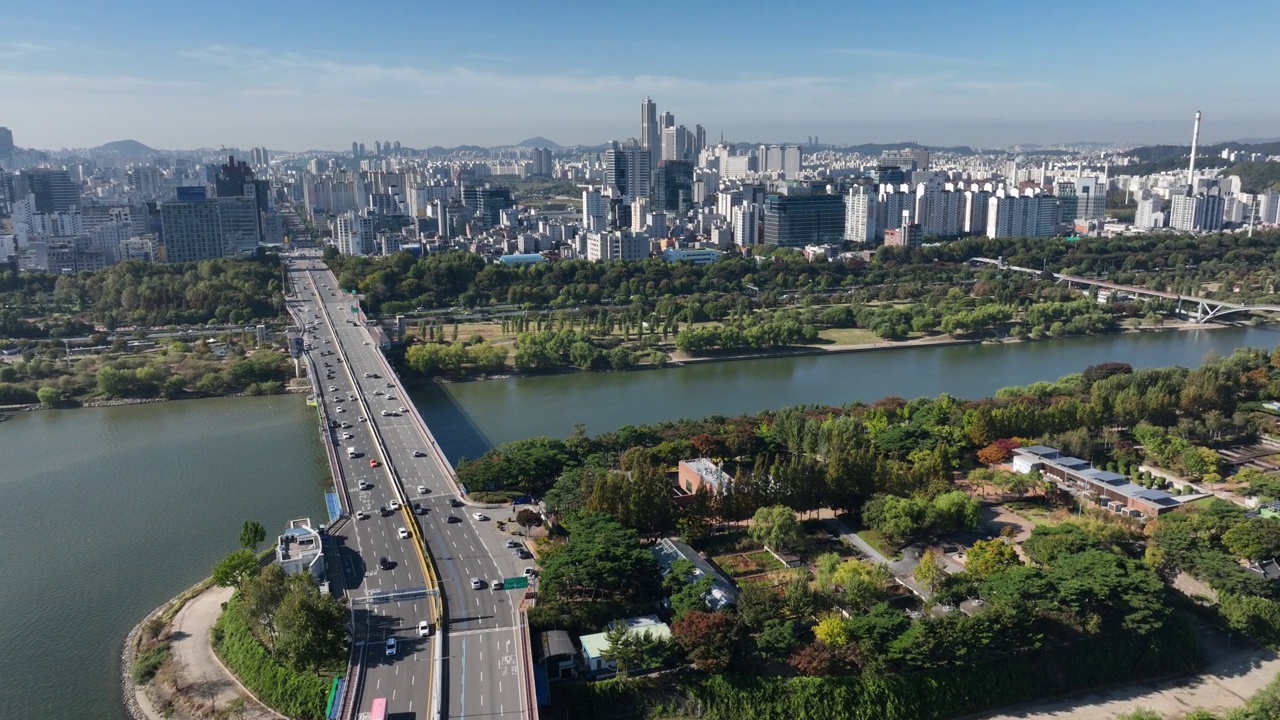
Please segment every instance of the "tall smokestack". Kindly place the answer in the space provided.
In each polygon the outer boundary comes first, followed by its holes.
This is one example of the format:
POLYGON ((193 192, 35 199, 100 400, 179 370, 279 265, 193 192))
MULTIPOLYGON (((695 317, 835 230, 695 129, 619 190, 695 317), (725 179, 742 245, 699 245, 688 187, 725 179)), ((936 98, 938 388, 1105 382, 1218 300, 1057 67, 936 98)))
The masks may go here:
POLYGON ((1189 166, 1189 184, 1188 195, 1192 197, 1195 193, 1195 181, 1194 176, 1196 156, 1198 147, 1198 141, 1200 129, 1201 112, 1197 110, 1195 114, 1189 166))

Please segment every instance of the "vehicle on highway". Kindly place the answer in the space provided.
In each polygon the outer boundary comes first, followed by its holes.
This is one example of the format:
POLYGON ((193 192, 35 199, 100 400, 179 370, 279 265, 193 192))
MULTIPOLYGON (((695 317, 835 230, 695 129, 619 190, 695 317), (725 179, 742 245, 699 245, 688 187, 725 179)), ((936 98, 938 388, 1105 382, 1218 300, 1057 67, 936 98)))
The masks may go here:
POLYGON ((389 504, 391 510, 397 510, 400 508, 400 504, 398 500, 392 499, 389 504))
POLYGON ((361 510, 362 511, 357 511, 356 516, 356 520, 364 520, 368 519, 368 515, 365 511, 361 510))
POLYGON ((422 505, 418 503, 414 503, 412 507, 415 514, 424 515, 428 512, 422 505))
POLYGON ((335 412, 340 414, 341 413, 345 413, 346 411, 344 407, 338 407, 335 412))
POLYGON ((463 503, 459 499, 455 497, 456 498, 450 498, 449 503, 451 507, 462 507, 463 503))
POLYGON ((523 573, 525 577, 531 579, 537 576, 537 569, 530 567, 525 567, 523 573))
POLYGON ((504 581, 500 578, 496 578, 489 582, 491 588, 495 591, 500 591, 504 589, 504 581))
POLYGON ((364 378, 371 378, 372 376, 372 374, 368 372, 363 373, 363 375, 364 378))
POLYGON ((413 453, 413 457, 425 457, 426 453, 420 450, 415 450, 413 453))
POLYGON ((387 388, 392 388, 394 387, 394 383, 390 382, 386 383, 386 385, 387 388))
POLYGON ((477 521, 485 521, 489 519, 487 516, 482 513, 476 512, 472 514, 473 519, 477 521))
POLYGON ((402 406, 398 408, 398 412, 403 413, 407 412, 407 408, 403 406, 402 406))
POLYGON ((384 395, 384 394, 381 390, 377 390, 373 393, 378 396, 384 395))
POLYGON ((335 386, 331 385, 330 387, 329 385, 329 389, 331 392, 335 392, 339 389, 335 386))
POLYGON ((450 515, 447 519, 447 523, 455 523, 462 522, 460 518, 454 515, 450 515))
POLYGON ((384 410, 380 411, 381 416, 382 416, 386 417, 391 415, 390 411, 384 410))
POLYGON ((420 495, 427 494, 428 490, 426 486, 421 485, 417 486, 417 490, 420 495))
POLYGON ((478 590, 484 588, 484 583, 481 579, 476 577, 471 577, 470 582, 472 589, 478 590))
POLYGON ((381 466, 381 462, 375 459, 371 459, 369 462, 369 467, 374 468, 381 466))
POLYGON ((397 653, 397 642, 395 637, 389 637, 386 643, 386 649, 385 654, 388 656, 395 656, 397 653))
POLYGON ((418 631, 419 637, 429 637, 432 633, 432 629, 431 624, 427 621, 423 620, 418 623, 418 631))
POLYGON ((398 529, 398 535, 400 539, 409 539, 410 535, 407 529, 402 527, 398 529))
POLYGON ((359 454, 354 446, 348 446, 347 449, 347 454, 350 459, 354 459, 360 456, 359 454))
POLYGON ((357 418, 360 423, 367 423, 368 421, 367 417, 363 416, 360 416, 357 418))
POLYGON ((348 429, 353 428, 351 424, 346 422, 342 422, 340 426, 344 429, 348 429))
POLYGON ((518 548, 513 551, 516 558, 521 559, 531 559, 533 556, 531 552, 525 548, 518 548))
POLYGON ((384 570, 389 570, 392 566, 391 562, 388 557, 382 556, 379 560, 379 567, 384 570))
POLYGON ((518 548, 522 546, 522 543, 518 540, 512 538, 508 538, 505 542, 505 546, 508 548, 518 548))

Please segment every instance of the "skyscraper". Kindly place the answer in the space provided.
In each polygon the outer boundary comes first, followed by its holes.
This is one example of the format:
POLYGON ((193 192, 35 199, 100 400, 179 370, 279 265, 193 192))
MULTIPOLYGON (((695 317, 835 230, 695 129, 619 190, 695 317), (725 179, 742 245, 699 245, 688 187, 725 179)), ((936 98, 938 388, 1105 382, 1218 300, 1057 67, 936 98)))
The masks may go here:
POLYGON ((654 167, 661 158, 660 154, 661 137, 658 122, 656 104, 647 96, 642 102, 641 109, 641 129, 640 140, 642 148, 649 152, 650 167, 654 167))
POLYGON ((840 243, 845 233, 846 210, 843 195, 819 193, 794 195, 767 195, 764 204, 764 243, 781 246, 801 247, 812 244, 840 243))
POLYGON ((851 242, 866 243, 874 242, 876 238, 877 196, 874 188, 867 186, 856 186, 850 189, 845 199, 845 232, 844 239, 851 242))
POLYGON ((14 144, 12 132, 6 127, 0 127, 0 168, 12 171, 14 162, 14 144))
POLYGON ((691 207, 693 184, 693 166, 690 162, 679 160, 664 160, 658 164, 653 206, 655 211, 672 215, 681 215, 691 207))
POLYGON ((49 214, 70 211, 80 203, 81 189, 79 183, 72 180, 68 171, 43 168, 35 168, 20 171, 17 180, 16 197, 21 198, 32 193, 35 197, 36 212, 49 214))
POLYGON ((605 152, 605 161, 606 183, 620 194, 632 198, 650 196, 651 176, 650 154, 648 150, 638 147, 633 143, 622 145, 615 142, 611 148, 605 152))

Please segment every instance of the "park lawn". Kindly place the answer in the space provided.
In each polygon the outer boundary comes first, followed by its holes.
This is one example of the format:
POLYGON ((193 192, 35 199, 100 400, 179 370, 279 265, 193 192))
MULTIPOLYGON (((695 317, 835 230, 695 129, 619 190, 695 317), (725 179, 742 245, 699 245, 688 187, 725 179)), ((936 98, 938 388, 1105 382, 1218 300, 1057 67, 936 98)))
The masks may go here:
POLYGON ((873 331, 862 328, 828 328, 818 331, 819 342, 841 345, 861 345, 885 342, 884 338, 879 338, 873 331))
POLYGON ((1054 518, 1051 510, 1042 504, 1025 500, 1008 500, 1002 504, 1006 509, 1031 523, 1035 525, 1053 525, 1059 522, 1054 518))
POLYGON ((735 578, 758 575, 764 573, 784 569, 785 566, 774 557, 767 550, 759 550, 747 553, 729 553, 713 557, 712 561, 731 577, 735 578))
POLYGON ((763 571, 769 571, 781 569, 786 566, 775 557, 768 550, 759 550, 746 555, 753 563, 763 571))
MULTIPOLYGON (((498 322, 485 322, 481 323, 459 323, 457 336, 459 341, 468 342, 475 335, 481 335, 487 342, 495 344, 509 343, 514 341, 514 334, 502 332, 502 324, 498 322)), ((418 323, 409 321, 407 328, 407 334, 411 336, 418 336, 418 323)), ((445 323, 443 327, 446 340, 452 336, 452 323, 445 323)))
POLYGON ((888 543, 878 530, 870 529, 864 529, 855 533, 861 538, 868 543, 885 557, 894 560, 899 559, 901 554, 898 548, 888 543))

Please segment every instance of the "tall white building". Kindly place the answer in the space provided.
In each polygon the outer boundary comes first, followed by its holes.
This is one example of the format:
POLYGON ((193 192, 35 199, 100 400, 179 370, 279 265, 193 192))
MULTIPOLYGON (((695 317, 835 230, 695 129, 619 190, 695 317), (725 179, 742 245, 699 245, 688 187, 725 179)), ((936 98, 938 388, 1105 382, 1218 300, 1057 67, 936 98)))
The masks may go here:
POLYGON ((867 186, 856 186, 851 188, 846 196, 845 241, 864 243, 874 242, 877 235, 877 195, 873 187, 867 186))
POLYGON ((897 186, 891 183, 881 185, 877 206, 877 238, 883 238, 885 230, 896 230, 902 227, 904 220, 909 224, 916 221, 914 216, 915 210, 915 196, 909 185, 904 184, 897 186))
POLYGON ((609 203, 607 198, 599 190, 593 189, 584 190, 582 198, 583 204, 583 226, 588 231, 603 231, 606 227, 609 203))
POLYGON ((145 197, 158 197, 163 191, 163 176, 158 168, 151 166, 134 166, 128 170, 128 180, 131 191, 145 197))
POLYGON ((641 147, 646 150, 649 157, 649 167, 655 167, 660 159, 661 131, 658 121, 656 104, 647 96, 641 103, 641 130, 640 139, 641 147))
POLYGON ((1211 188, 1207 191, 1191 196, 1175 195, 1171 198, 1169 218, 1169 227, 1182 231, 1216 231, 1222 229, 1225 205, 1224 199, 1217 188, 1211 188))
POLYGON ((989 183, 980 187, 975 185, 964 193, 964 217, 962 229, 966 235, 981 235, 986 233, 987 227, 987 216, 989 205, 989 200, 992 195, 992 188, 989 183))
POLYGON ((743 203, 732 208, 731 223, 733 235, 736 243, 740 246, 745 247, 758 244, 760 239, 759 209, 756 203, 743 203))
POLYGON ((916 217, 921 226, 921 231, 925 236, 956 237, 961 234, 965 211, 964 195, 956 192, 953 185, 944 185, 936 180, 918 184, 916 188, 916 217))
POLYGON ((1134 227, 1141 229, 1151 229, 1164 227, 1166 219, 1164 211, 1164 200, 1159 196, 1153 195, 1138 201, 1135 214, 1134 227))
POLYGON ((366 255, 375 249, 377 237, 374 231, 375 219, 373 213, 366 211, 349 211, 336 217, 334 223, 334 244, 342 255, 366 255))

